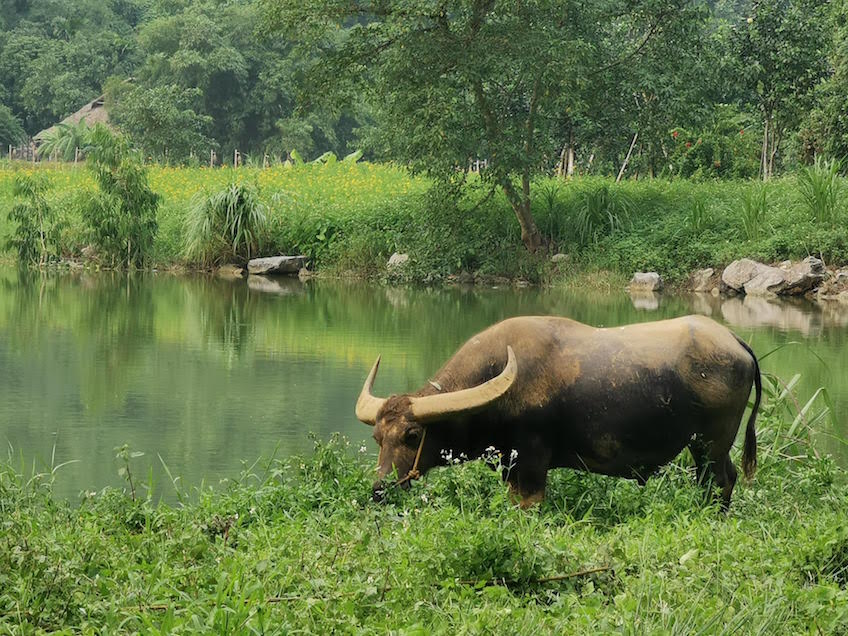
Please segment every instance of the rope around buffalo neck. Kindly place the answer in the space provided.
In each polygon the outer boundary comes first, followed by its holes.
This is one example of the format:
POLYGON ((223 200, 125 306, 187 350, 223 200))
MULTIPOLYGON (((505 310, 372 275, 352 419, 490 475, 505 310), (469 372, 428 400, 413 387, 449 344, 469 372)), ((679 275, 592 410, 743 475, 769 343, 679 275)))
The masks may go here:
POLYGON ((414 462, 414 463, 411 469, 404 478, 397 481, 394 485, 398 486, 412 480, 420 478, 420 473, 418 470, 418 465, 422 452, 427 430, 425 426, 423 430, 421 438, 414 462))

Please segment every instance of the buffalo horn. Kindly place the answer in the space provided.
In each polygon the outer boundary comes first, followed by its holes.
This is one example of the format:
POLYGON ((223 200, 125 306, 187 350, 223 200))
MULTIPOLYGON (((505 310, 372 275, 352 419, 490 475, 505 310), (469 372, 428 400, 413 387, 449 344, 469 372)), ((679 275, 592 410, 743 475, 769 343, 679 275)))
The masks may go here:
POLYGON ((505 367, 499 375, 478 386, 448 393, 422 397, 411 398, 411 410, 414 417, 419 421, 434 420, 457 414, 471 412, 482 408, 500 397, 510 388, 517 376, 517 362, 512 348, 507 346, 508 359, 505 367))
POLYGON ((376 424, 377 414, 386 400, 374 397, 371 393, 375 377, 378 370, 381 359, 379 355, 366 379, 356 404, 355 410, 356 418, 368 425, 373 426, 376 424))

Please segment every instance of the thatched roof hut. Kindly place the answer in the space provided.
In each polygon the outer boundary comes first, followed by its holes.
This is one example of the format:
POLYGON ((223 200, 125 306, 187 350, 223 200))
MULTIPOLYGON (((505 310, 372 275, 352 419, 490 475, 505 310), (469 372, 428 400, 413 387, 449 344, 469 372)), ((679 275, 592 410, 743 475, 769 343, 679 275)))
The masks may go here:
MULTIPOLYGON (((101 95, 90 102, 74 113, 65 118, 59 123, 70 124, 77 124, 83 120, 89 127, 99 123, 109 126, 109 120, 108 113, 104 105, 104 96, 101 95)), ((45 138, 53 134, 58 126, 54 125, 37 133, 33 138, 34 142, 37 144, 41 143, 45 138)))

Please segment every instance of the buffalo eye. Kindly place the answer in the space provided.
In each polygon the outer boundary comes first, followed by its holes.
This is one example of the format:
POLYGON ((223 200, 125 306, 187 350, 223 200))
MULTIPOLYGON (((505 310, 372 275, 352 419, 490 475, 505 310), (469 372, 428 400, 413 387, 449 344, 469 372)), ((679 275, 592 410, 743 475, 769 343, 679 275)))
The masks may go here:
POLYGON ((421 437, 421 430, 417 428, 412 428, 406 430, 404 434, 404 442, 411 445, 419 444, 421 437))

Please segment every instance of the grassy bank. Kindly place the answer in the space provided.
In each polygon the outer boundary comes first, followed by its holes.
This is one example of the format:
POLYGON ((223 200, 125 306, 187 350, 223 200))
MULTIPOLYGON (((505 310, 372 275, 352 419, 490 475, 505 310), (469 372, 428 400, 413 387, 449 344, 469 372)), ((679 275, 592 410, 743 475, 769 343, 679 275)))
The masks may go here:
MULTIPOLYGON (((285 168, 222 170, 150 167, 151 188, 163 196, 152 260, 161 267, 185 262, 185 215, 194 194, 214 192, 234 180, 256 183, 270 214, 265 253, 306 253, 318 270, 383 276, 388 256, 394 251, 409 252, 412 261, 402 277, 421 282, 464 271, 493 276, 523 277, 537 282, 557 276, 546 258, 529 256, 521 246, 518 225, 505 199, 472 179, 457 199, 429 194, 429 182, 390 165, 340 164, 285 168)), ((588 178, 566 182, 541 178, 535 185, 534 212, 540 229, 557 250, 569 253, 572 262, 559 270, 609 270, 626 276, 636 270, 654 270, 677 282, 697 267, 720 266, 744 256, 770 261, 819 255, 828 263, 848 263, 848 234, 844 232, 848 202, 848 188, 843 187, 832 214, 823 217, 806 203, 797 177, 786 177, 764 185, 748 182, 628 181, 617 185, 608 179, 588 178)), ((86 168, 44 167, 54 185, 48 196, 66 223, 61 243, 66 254, 78 254, 88 241, 79 210, 81 201, 95 186, 86 168)), ((14 172, 33 170, 28 164, 0 164, 0 239, 4 244, 12 229, 5 215, 11 204, 14 172)))
POLYGON ((369 503, 372 456, 339 440, 318 444, 309 457, 255 464, 227 484, 177 494, 182 505, 161 505, 127 454, 127 488, 88 493, 74 506, 51 498, 51 481, 61 478, 61 469, 36 474, 5 462, 0 469, 0 632, 23 633, 53 630, 164 633, 275 633, 301 630, 307 633, 540 633, 717 634, 746 633, 838 634, 848 629, 848 539, 843 512, 848 508, 847 476, 827 458, 817 457, 802 426, 790 426, 789 400, 771 397, 759 426, 760 468, 753 483, 739 482, 729 516, 704 503, 686 454, 642 488, 631 482, 562 470, 551 473, 547 502, 529 513, 513 508, 497 474, 480 462, 435 471, 408 492, 392 491, 388 506, 369 503))

